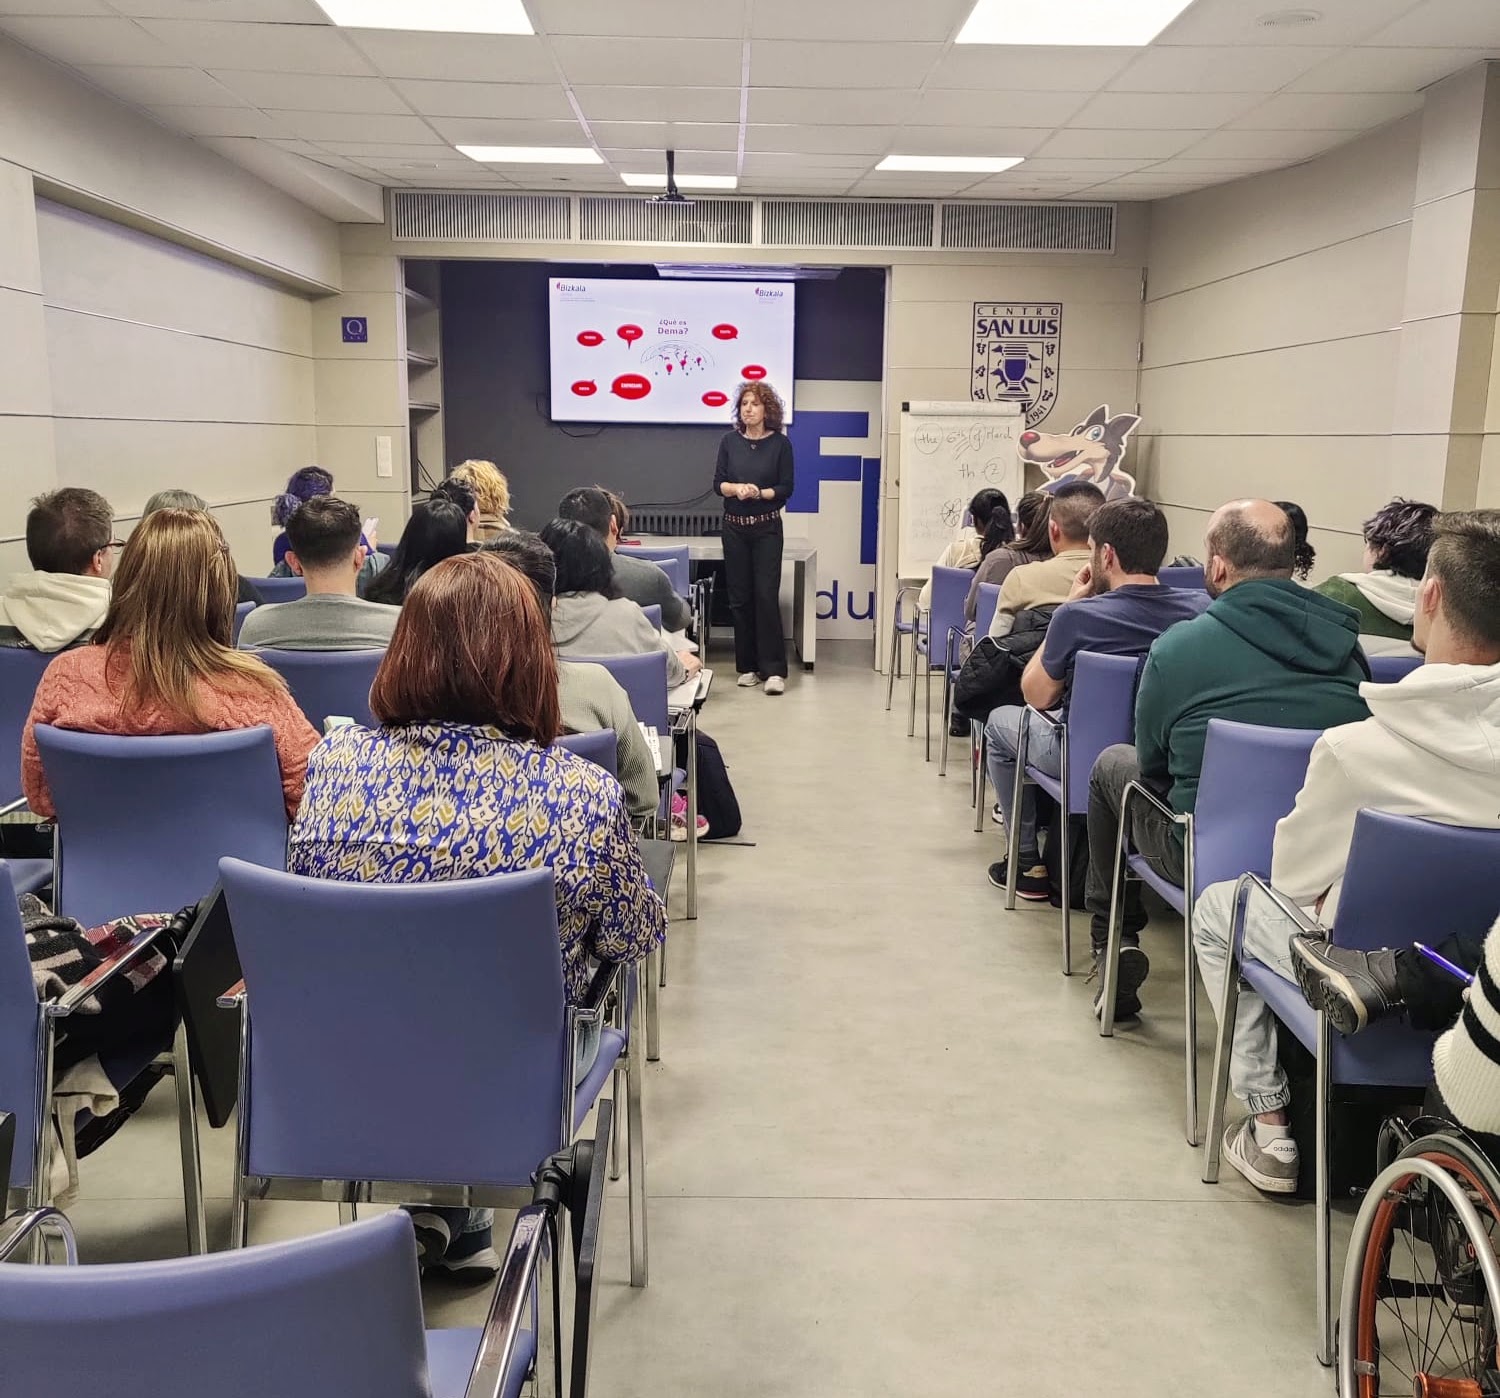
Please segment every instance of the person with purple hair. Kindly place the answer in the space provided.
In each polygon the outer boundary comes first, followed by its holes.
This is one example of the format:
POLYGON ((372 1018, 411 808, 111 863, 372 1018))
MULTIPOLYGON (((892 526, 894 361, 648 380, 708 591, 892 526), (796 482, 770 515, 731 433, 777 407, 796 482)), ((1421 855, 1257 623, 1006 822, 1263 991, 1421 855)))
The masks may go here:
MULTIPOLYGON (((292 577, 292 571, 286 560, 288 543, 285 525, 300 506, 313 498, 332 494, 333 478, 330 472, 316 465, 310 465, 295 472, 289 479, 285 491, 272 500, 272 521, 281 531, 273 542, 273 566, 270 577, 292 577)), ((358 595, 363 596, 366 587, 389 563, 388 557, 378 551, 372 531, 360 535, 366 551, 366 558, 358 576, 356 586, 358 595)))

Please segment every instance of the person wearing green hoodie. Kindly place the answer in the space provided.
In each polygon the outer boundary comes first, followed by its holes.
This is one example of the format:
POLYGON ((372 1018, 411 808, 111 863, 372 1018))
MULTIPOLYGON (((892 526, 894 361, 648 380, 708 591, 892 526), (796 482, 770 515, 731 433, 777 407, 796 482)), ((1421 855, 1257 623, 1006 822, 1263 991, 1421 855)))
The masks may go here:
POLYGON ((110 601, 110 580, 116 554, 112 508, 102 496, 91 490, 71 486, 36 497, 26 520, 26 548, 33 571, 13 576, 0 599, 0 647, 27 648, 52 653, 86 642, 101 623, 110 601))
MULTIPOLYGON (((1130 781, 1142 780, 1163 789, 1172 811, 1185 814, 1195 808, 1208 721, 1215 718, 1282 728, 1322 729, 1367 718, 1368 710, 1358 688, 1370 673, 1358 643, 1358 616, 1351 608, 1292 582, 1296 546, 1291 521, 1279 507, 1265 500, 1240 500, 1221 507, 1210 519, 1205 540, 1205 586, 1214 600, 1203 615, 1170 628, 1152 645, 1137 691, 1134 744, 1106 748, 1092 769, 1087 820, 1091 857, 1085 893, 1096 963, 1107 942, 1113 879, 1111 852, 1117 847, 1123 794, 1130 781)), ((1128 883, 1122 894, 1122 945, 1115 1006, 1115 1019, 1133 1018, 1140 1013, 1139 991, 1150 965, 1138 939, 1146 920, 1138 883, 1128 883)), ((1132 803, 1131 842, 1165 878, 1181 885, 1185 875, 1181 828, 1145 801, 1132 803)), ((1096 1015, 1102 1015, 1102 988, 1094 1003, 1096 1015)))
POLYGON ((1341 574, 1323 581, 1315 591, 1354 608, 1359 615, 1360 642, 1366 655, 1413 655, 1412 633, 1417 589, 1426 568, 1437 510, 1435 506, 1398 497, 1365 522, 1363 529, 1365 545, 1362 571, 1341 574))

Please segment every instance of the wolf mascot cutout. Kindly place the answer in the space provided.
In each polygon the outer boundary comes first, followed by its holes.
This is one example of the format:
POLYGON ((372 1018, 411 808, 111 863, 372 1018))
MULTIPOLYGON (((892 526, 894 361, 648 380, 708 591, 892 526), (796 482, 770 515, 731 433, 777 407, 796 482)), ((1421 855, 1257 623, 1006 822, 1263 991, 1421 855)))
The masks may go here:
POLYGON ((1101 405, 1067 434, 1053 434, 1028 430, 1019 436, 1018 454, 1022 462, 1038 465, 1049 479, 1040 489, 1051 492, 1065 480, 1078 479, 1090 481, 1103 490, 1107 501, 1134 495, 1136 482, 1123 468, 1123 458, 1131 433, 1140 420, 1137 415, 1125 413, 1111 417, 1108 405, 1101 405))

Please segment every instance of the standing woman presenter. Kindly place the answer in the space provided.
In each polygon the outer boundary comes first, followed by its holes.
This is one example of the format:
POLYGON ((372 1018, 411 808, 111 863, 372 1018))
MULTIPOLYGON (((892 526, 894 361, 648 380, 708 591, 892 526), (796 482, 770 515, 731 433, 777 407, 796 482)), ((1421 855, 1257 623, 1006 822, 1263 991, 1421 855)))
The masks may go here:
POLYGON ((783 429, 784 403, 767 382, 744 382, 738 390, 733 429, 720 442, 713 487, 724 498, 723 543, 726 579, 735 633, 736 665, 740 687, 754 687, 763 681, 766 694, 784 694, 787 665, 779 602, 783 546, 782 511, 794 488, 793 451, 783 429))

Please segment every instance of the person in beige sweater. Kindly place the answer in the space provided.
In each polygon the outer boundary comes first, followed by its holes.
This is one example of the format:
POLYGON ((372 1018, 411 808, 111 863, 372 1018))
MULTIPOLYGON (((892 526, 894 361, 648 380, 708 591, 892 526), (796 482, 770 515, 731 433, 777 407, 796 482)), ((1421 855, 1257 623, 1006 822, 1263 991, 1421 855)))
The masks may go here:
POLYGON ((1104 503, 1103 492, 1089 482, 1068 482, 1055 491, 1048 524, 1048 534, 1053 557, 1013 569, 1003 583, 989 635, 996 638, 1009 635, 1020 612, 1036 607, 1067 602, 1079 571, 1090 562, 1089 525, 1095 511, 1104 503))

